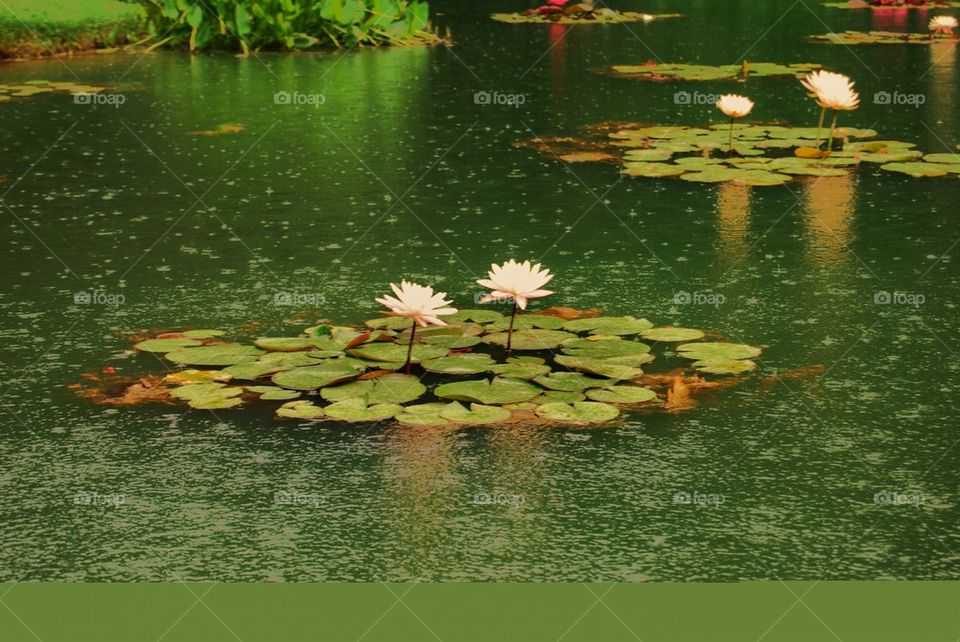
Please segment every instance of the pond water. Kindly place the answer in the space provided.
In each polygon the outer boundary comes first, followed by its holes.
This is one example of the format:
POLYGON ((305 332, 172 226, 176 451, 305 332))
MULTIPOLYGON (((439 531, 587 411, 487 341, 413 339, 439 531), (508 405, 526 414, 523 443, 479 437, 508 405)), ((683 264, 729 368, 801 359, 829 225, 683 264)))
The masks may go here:
MULTIPOLYGON (((77 105, 63 92, 2 103, 3 244, 3 421, 0 436, 0 578, 7 580, 331 580, 733 581, 751 579, 955 579, 960 575, 957 316, 956 218, 960 183, 954 177, 920 180, 865 167, 850 177, 801 180, 784 187, 739 187, 621 177, 613 164, 566 164, 512 143, 537 136, 582 135, 586 125, 609 121, 702 125, 719 120, 704 96, 734 89, 757 100, 752 119, 812 127, 818 112, 793 79, 653 84, 605 76, 604 67, 649 60, 727 64, 739 61, 818 62, 856 78, 863 105, 840 123, 878 129, 882 138, 915 141, 924 151, 956 151, 959 99, 955 48, 916 46, 845 47, 807 44, 804 35, 849 29, 925 30, 926 13, 837 11, 809 3, 693 0, 679 7, 687 17, 644 24, 568 28, 492 23, 478 2, 442 9, 436 21, 452 28, 457 46, 238 59, 227 55, 97 56, 0 66, 0 83, 39 79, 108 84, 125 96, 123 105, 77 105), (437 430, 277 422, 269 406, 212 412, 163 405, 110 409, 81 400, 68 386, 108 365, 129 376, 164 369, 150 354, 120 359, 130 333, 183 326, 222 329, 237 337, 291 334, 322 318, 352 324, 374 315, 386 284, 403 276, 435 285, 469 308, 491 260, 535 258, 555 272, 553 304, 643 316, 655 322, 716 330, 731 340, 766 346, 757 373, 736 386, 702 397, 688 412, 628 414, 614 428, 572 429, 523 426, 437 430), (477 104, 481 91, 524 95, 523 105, 477 104), (277 105, 280 92, 323 95, 323 105, 277 105), (879 91, 924 96, 923 105, 874 103, 879 91), (228 122, 246 129, 222 136, 187 136, 228 122), (274 305, 282 292, 299 295, 302 305, 274 305), (79 292, 98 292, 93 304, 74 304, 79 292), (90 504, 74 503, 77 492, 98 494, 90 504), (277 503, 277 492, 295 493, 295 503, 277 503)), ((674 11, 674 3, 651 1, 632 9, 674 11)))

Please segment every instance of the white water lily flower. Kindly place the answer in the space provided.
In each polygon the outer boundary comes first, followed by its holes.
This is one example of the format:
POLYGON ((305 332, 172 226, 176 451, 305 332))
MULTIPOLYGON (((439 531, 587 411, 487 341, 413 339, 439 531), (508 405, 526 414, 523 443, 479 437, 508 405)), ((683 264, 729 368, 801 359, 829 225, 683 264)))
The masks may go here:
POLYGON ((940 16, 936 16, 931 19, 928 26, 933 33, 938 33, 946 35, 952 35, 954 29, 958 28, 958 19, 953 16, 944 15, 940 16))
POLYGON ((390 286, 397 298, 387 295, 375 300, 390 309, 394 315, 410 318, 422 326, 433 325, 443 326, 447 324, 436 317, 457 313, 457 308, 447 307, 451 302, 444 300, 446 293, 442 292, 434 293, 433 288, 420 285, 403 280, 399 287, 391 282, 390 286))
POLYGON ((859 94, 854 89, 854 83, 850 78, 842 74, 819 70, 800 78, 800 82, 811 94, 816 99, 819 106, 825 109, 842 110, 853 110, 859 106, 859 94))
POLYGON ((481 279, 476 282, 492 291, 479 302, 483 303, 512 298, 521 310, 525 309, 529 299, 540 298, 554 293, 543 288, 554 276, 546 269, 541 269, 541 264, 531 265, 530 260, 520 263, 512 259, 500 266, 492 264, 487 279, 481 279))
POLYGON ((754 102, 745 96, 733 94, 725 94, 720 97, 716 103, 717 108, 728 117, 735 118, 740 118, 749 114, 754 106, 754 102))

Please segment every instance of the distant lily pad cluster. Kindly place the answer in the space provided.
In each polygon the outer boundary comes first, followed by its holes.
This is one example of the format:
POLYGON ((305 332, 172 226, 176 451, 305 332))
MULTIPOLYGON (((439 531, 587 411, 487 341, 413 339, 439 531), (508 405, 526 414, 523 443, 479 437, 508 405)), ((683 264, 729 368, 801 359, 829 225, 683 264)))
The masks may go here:
POLYGON ((657 81, 697 81, 720 80, 745 80, 750 77, 789 76, 799 76, 822 66, 818 64, 808 63, 784 64, 761 62, 744 62, 739 64, 712 66, 714 65, 662 63, 652 62, 640 65, 615 65, 611 67, 612 71, 627 78, 657 81))
POLYGON ((517 24, 610 24, 644 22, 650 22, 661 19, 683 17, 680 13, 652 14, 627 11, 623 12, 605 8, 596 8, 589 11, 571 12, 535 12, 495 13, 490 16, 494 21, 517 24))
POLYGON ((658 327, 645 319, 628 316, 604 316, 569 319, 535 313, 513 316, 512 357, 506 357, 505 345, 511 317, 492 310, 465 310, 444 317, 450 325, 418 328, 411 347, 410 319, 394 316, 370 319, 361 327, 317 325, 296 336, 258 338, 250 344, 224 341, 219 330, 198 330, 164 335, 135 344, 137 351, 155 353, 181 369, 165 376, 162 384, 170 387, 170 396, 198 409, 223 409, 256 402, 278 402, 277 417, 311 421, 366 422, 393 420, 406 425, 482 425, 524 420, 557 425, 605 423, 616 418, 624 407, 663 406, 664 400, 642 383, 645 367, 659 357, 677 360, 704 375, 734 375, 752 371, 761 348, 740 344, 706 341, 704 332, 692 328, 658 327), (414 373, 402 374, 409 350, 414 373))
POLYGON ((880 31, 861 32, 848 30, 843 32, 818 35, 813 35, 809 38, 815 42, 848 46, 871 44, 906 44, 929 45, 941 43, 956 43, 958 38, 951 36, 935 36, 928 33, 911 33, 880 31))
POLYGON ((822 6, 841 9, 872 9, 879 10, 902 9, 913 9, 928 10, 931 8, 960 8, 960 2, 940 0, 934 0, 917 4, 907 3, 902 2, 895 5, 888 3, 870 3, 864 0, 848 0, 841 2, 825 2, 822 6))
POLYGON ((32 80, 17 84, 0 84, 0 103, 18 98, 23 98, 45 93, 60 92, 68 92, 72 94, 92 94, 104 91, 107 87, 90 85, 77 82, 52 82, 44 80, 32 80))

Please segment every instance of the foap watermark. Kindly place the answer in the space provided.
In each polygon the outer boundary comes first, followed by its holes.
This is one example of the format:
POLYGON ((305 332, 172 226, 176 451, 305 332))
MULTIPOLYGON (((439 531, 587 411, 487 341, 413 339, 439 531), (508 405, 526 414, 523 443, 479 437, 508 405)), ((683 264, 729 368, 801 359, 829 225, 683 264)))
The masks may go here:
POLYGON ((683 491, 673 494, 673 504, 695 505, 702 506, 719 506, 726 502, 726 495, 711 493, 705 494, 698 491, 691 493, 683 491))
POLYGON ((118 507, 126 502, 125 495, 117 493, 104 493, 85 491, 76 491, 73 496, 73 503, 77 505, 100 506, 105 506, 118 507))
POLYGON ((273 502, 278 505, 297 506, 310 506, 315 508, 326 503, 326 497, 322 495, 314 493, 305 493, 295 490, 291 491, 275 491, 273 502))
POLYGON ((73 300, 75 305, 93 305, 118 306, 125 303, 125 295, 118 293, 109 293, 104 291, 97 290, 93 291, 80 291, 73 294, 73 300))
POLYGON ((117 109, 126 102, 126 96, 121 93, 80 92, 73 94, 73 102, 78 105, 93 106, 111 106, 117 109))
POLYGON ((297 292, 281 291, 275 293, 273 299, 274 305, 281 306, 307 306, 318 307, 326 304, 326 299, 324 293, 312 292, 297 292))
POLYGON ((298 91, 291 92, 279 91, 274 93, 274 105, 288 105, 297 106, 304 105, 318 107, 325 104, 325 95, 320 93, 302 93, 298 91))
POLYGON ((924 495, 916 493, 907 493, 896 491, 890 491, 886 490, 874 493, 874 502, 876 505, 909 506, 918 507, 924 503, 924 495))
POLYGON ((491 293, 488 291, 479 291, 474 294, 474 304, 487 304, 512 306, 516 300, 512 297, 491 299, 486 301, 483 300, 491 293))
POLYGON ((677 291, 672 298, 675 305, 705 305, 720 306, 726 302, 726 298, 723 294, 708 292, 699 292, 677 291))
POLYGON ((879 291, 874 293, 873 300, 874 304, 881 305, 903 305, 917 307, 925 303, 925 296, 919 293, 896 291, 892 292, 884 291, 879 291))
POLYGON ((674 93, 673 98, 674 105, 715 105, 720 98, 719 94, 704 93, 697 91, 690 92, 681 90, 674 93))
POLYGON ((517 109, 525 103, 527 98, 526 94, 518 93, 509 93, 497 91, 478 91, 473 94, 473 98, 474 104, 484 106, 494 105, 501 106, 511 106, 517 109))
POLYGON ((926 102, 926 95, 918 93, 910 94, 897 91, 891 92, 883 91, 879 91, 874 94, 873 99, 874 104, 878 105, 901 106, 908 106, 918 108, 926 102))
POLYGON ((483 505, 520 505, 525 503, 525 496, 520 494, 507 493, 496 491, 490 492, 482 491, 474 494, 472 500, 474 504, 483 505))

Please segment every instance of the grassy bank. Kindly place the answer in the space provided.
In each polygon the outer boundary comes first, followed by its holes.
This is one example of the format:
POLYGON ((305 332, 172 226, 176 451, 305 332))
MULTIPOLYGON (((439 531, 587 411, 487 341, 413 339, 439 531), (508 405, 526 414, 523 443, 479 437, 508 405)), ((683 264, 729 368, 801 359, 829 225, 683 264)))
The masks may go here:
POLYGON ((64 54, 120 45, 132 41, 142 30, 143 9, 135 4, 106 0, 4 0, 0 5, 0 58, 23 58, 64 54))

